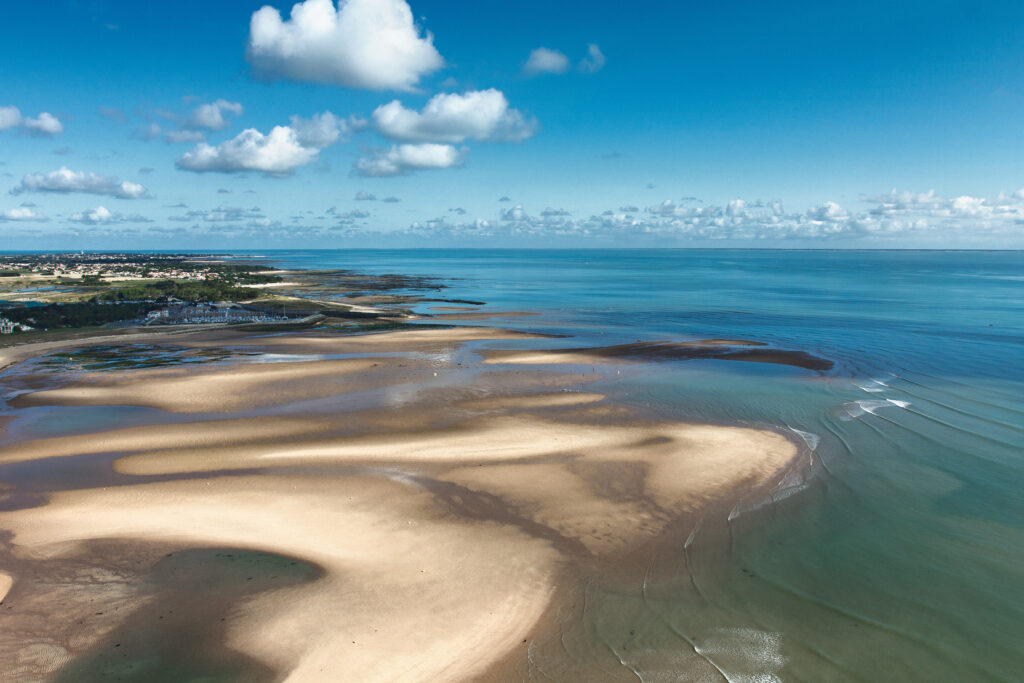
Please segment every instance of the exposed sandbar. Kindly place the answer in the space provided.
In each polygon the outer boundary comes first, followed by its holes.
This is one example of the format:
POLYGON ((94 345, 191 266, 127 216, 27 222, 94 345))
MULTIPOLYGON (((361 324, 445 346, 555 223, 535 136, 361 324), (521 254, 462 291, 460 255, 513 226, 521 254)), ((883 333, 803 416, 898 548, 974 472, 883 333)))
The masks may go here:
MULTIPOLYGON (((318 580, 257 594, 238 604, 225 621, 226 645, 270 667, 285 681, 469 681, 524 650, 539 621, 557 612, 559 591, 583 569, 596 572, 603 561, 624 561, 658 538, 671 522, 733 493, 772 483, 795 460, 795 445, 775 431, 654 420, 597 392, 564 391, 596 377, 565 370, 466 367, 457 347, 465 341, 537 337, 479 327, 391 332, 358 337, 305 332, 273 336, 231 335, 221 331, 174 339, 174 344, 233 346, 296 354, 393 353, 397 355, 260 364, 196 365, 157 370, 84 373, 19 398, 21 405, 147 405, 175 413, 189 422, 99 430, 69 437, 26 440, 3 447, 0 464, 52 458, 92 458, 109 472, 109 480, 76 489, 56 480, 45 504, 0 513, 0 528, 12 533, 7 550, 24 572, 45 561, 84 561, 83 545, 100 538, 181 548, 241 547, 296 558, 323 570, 318 580), (343 411, 355 391, 374 389, 374 401, 343 411), (304 401, 313 407, 293 413, 273 411, 304 401), (255 413, 233 418, 208 413, 242 409, 255 413)), ((13 607, 3 612, 9 634, 31 623, 39 659, 26 662, 16 636, 0 640, 0 666, 20 656, 20 671, 45 670, 53 651, 80 657, 102 636, 13 607)))

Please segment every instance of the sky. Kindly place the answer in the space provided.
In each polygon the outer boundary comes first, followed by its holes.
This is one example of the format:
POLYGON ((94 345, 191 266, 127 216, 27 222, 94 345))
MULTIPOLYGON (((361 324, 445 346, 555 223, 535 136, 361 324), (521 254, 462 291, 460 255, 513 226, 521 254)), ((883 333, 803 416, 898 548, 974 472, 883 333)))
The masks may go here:
POLYGON ((307 0, 298 4, 233 1, 156 3, 107 0, 6 3, 0 54, 0 249, 172 249, 406 247, 1024 248, 1024 2, 675 2, 388 0, 307 0))

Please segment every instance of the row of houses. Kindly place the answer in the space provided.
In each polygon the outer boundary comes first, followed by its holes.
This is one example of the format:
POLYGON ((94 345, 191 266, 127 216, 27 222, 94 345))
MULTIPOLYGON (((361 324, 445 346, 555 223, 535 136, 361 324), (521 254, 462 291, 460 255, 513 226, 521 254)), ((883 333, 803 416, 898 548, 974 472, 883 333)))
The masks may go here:
POLYGON ((144 325, 161 324, 181 324, 275 322, 288 320, 288 316, 262 311, 252 311, 234 303, 217 303, 191 304, 179 303, 166 306, 149 312, 143 322, 144 325))

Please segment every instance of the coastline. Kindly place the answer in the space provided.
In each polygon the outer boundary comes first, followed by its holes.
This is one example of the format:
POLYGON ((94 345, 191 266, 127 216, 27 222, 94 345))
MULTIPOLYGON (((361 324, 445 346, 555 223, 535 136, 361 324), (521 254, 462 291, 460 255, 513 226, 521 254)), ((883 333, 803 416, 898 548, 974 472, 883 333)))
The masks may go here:
MULTIPOLYGON (((26 563, 42 556, 69 562, 91 539, 119 539, 128 545, 155 541, 182 547, 241 547, 295 558, 320 568, 325 576, 302 586, 267 591, 236 607, 228 624, 225 643, 294 680, 467 679, 515 669, 523 662, 522 644, 545 633, 579 573, 625 562, 638 552, 648 552, 677 520, 779 480, 799 454, 794 442, 770 430, 657 422, 584 386, 601 375, 577 372, 569 365, 529 368, 482 359, 473 344, 544 337, 492 328, 454 327, 348 336, 301 330, 266 336, 235 330, 166 331, 123 338, 195 348, 224 346, 303 359, 257 365, 244 356, 226 364, 84 373, 56 388, 37 388, 18 398, 18 405, 69 409, 109 405, 150 407, 190 418, 5 444, 0 459, 0 482, 8 465, 56 457, 89 461, 98 479, 84 490, 67 483, 45 492, 48 504, 0 512, 0 528, 13 531, 10 551, 26 563), (394 643, 404 643, 416 656, 396 656, 394 643), (346 530, 342 547, 336 549, 338 528, 346 530)), ((88 345, 91 340, 66 340, 0 357, 8 366, 59 348, 88 345)), ((63 642, 66 665, 99 645, 63 642)), ((8 602, 19 599, 18 575, 8 602)))

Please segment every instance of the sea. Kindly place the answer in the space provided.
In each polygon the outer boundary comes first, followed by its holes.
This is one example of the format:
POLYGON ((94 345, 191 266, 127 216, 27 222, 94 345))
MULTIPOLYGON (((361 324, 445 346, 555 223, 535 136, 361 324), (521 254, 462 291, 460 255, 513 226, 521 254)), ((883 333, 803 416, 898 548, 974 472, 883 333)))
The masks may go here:
POLYGON ((429 296, 486 302, 486 310, 531 311, 538 315, 473 322, 561 336, 551 343, 578 347, 661 340, 744 339, 834 360, 834 369, 821 372, 779 365, 701 360, 660 361, 598 383, 599 391, 674 419, 772 428, 790 434, 808 461, 800 476, 695 523, 684 541, 653 558, 642 579, 629 584, 596 576, 579 589, 585 606, 566 617, 560 638, 530 647, 528 676, 531 680, 714 681, 1024 681, 1024 252, 968 251, 590 250, 419 250, 254 251, 246 255, 283 268, 334 269, 427 276, 445 287, 429 296))

